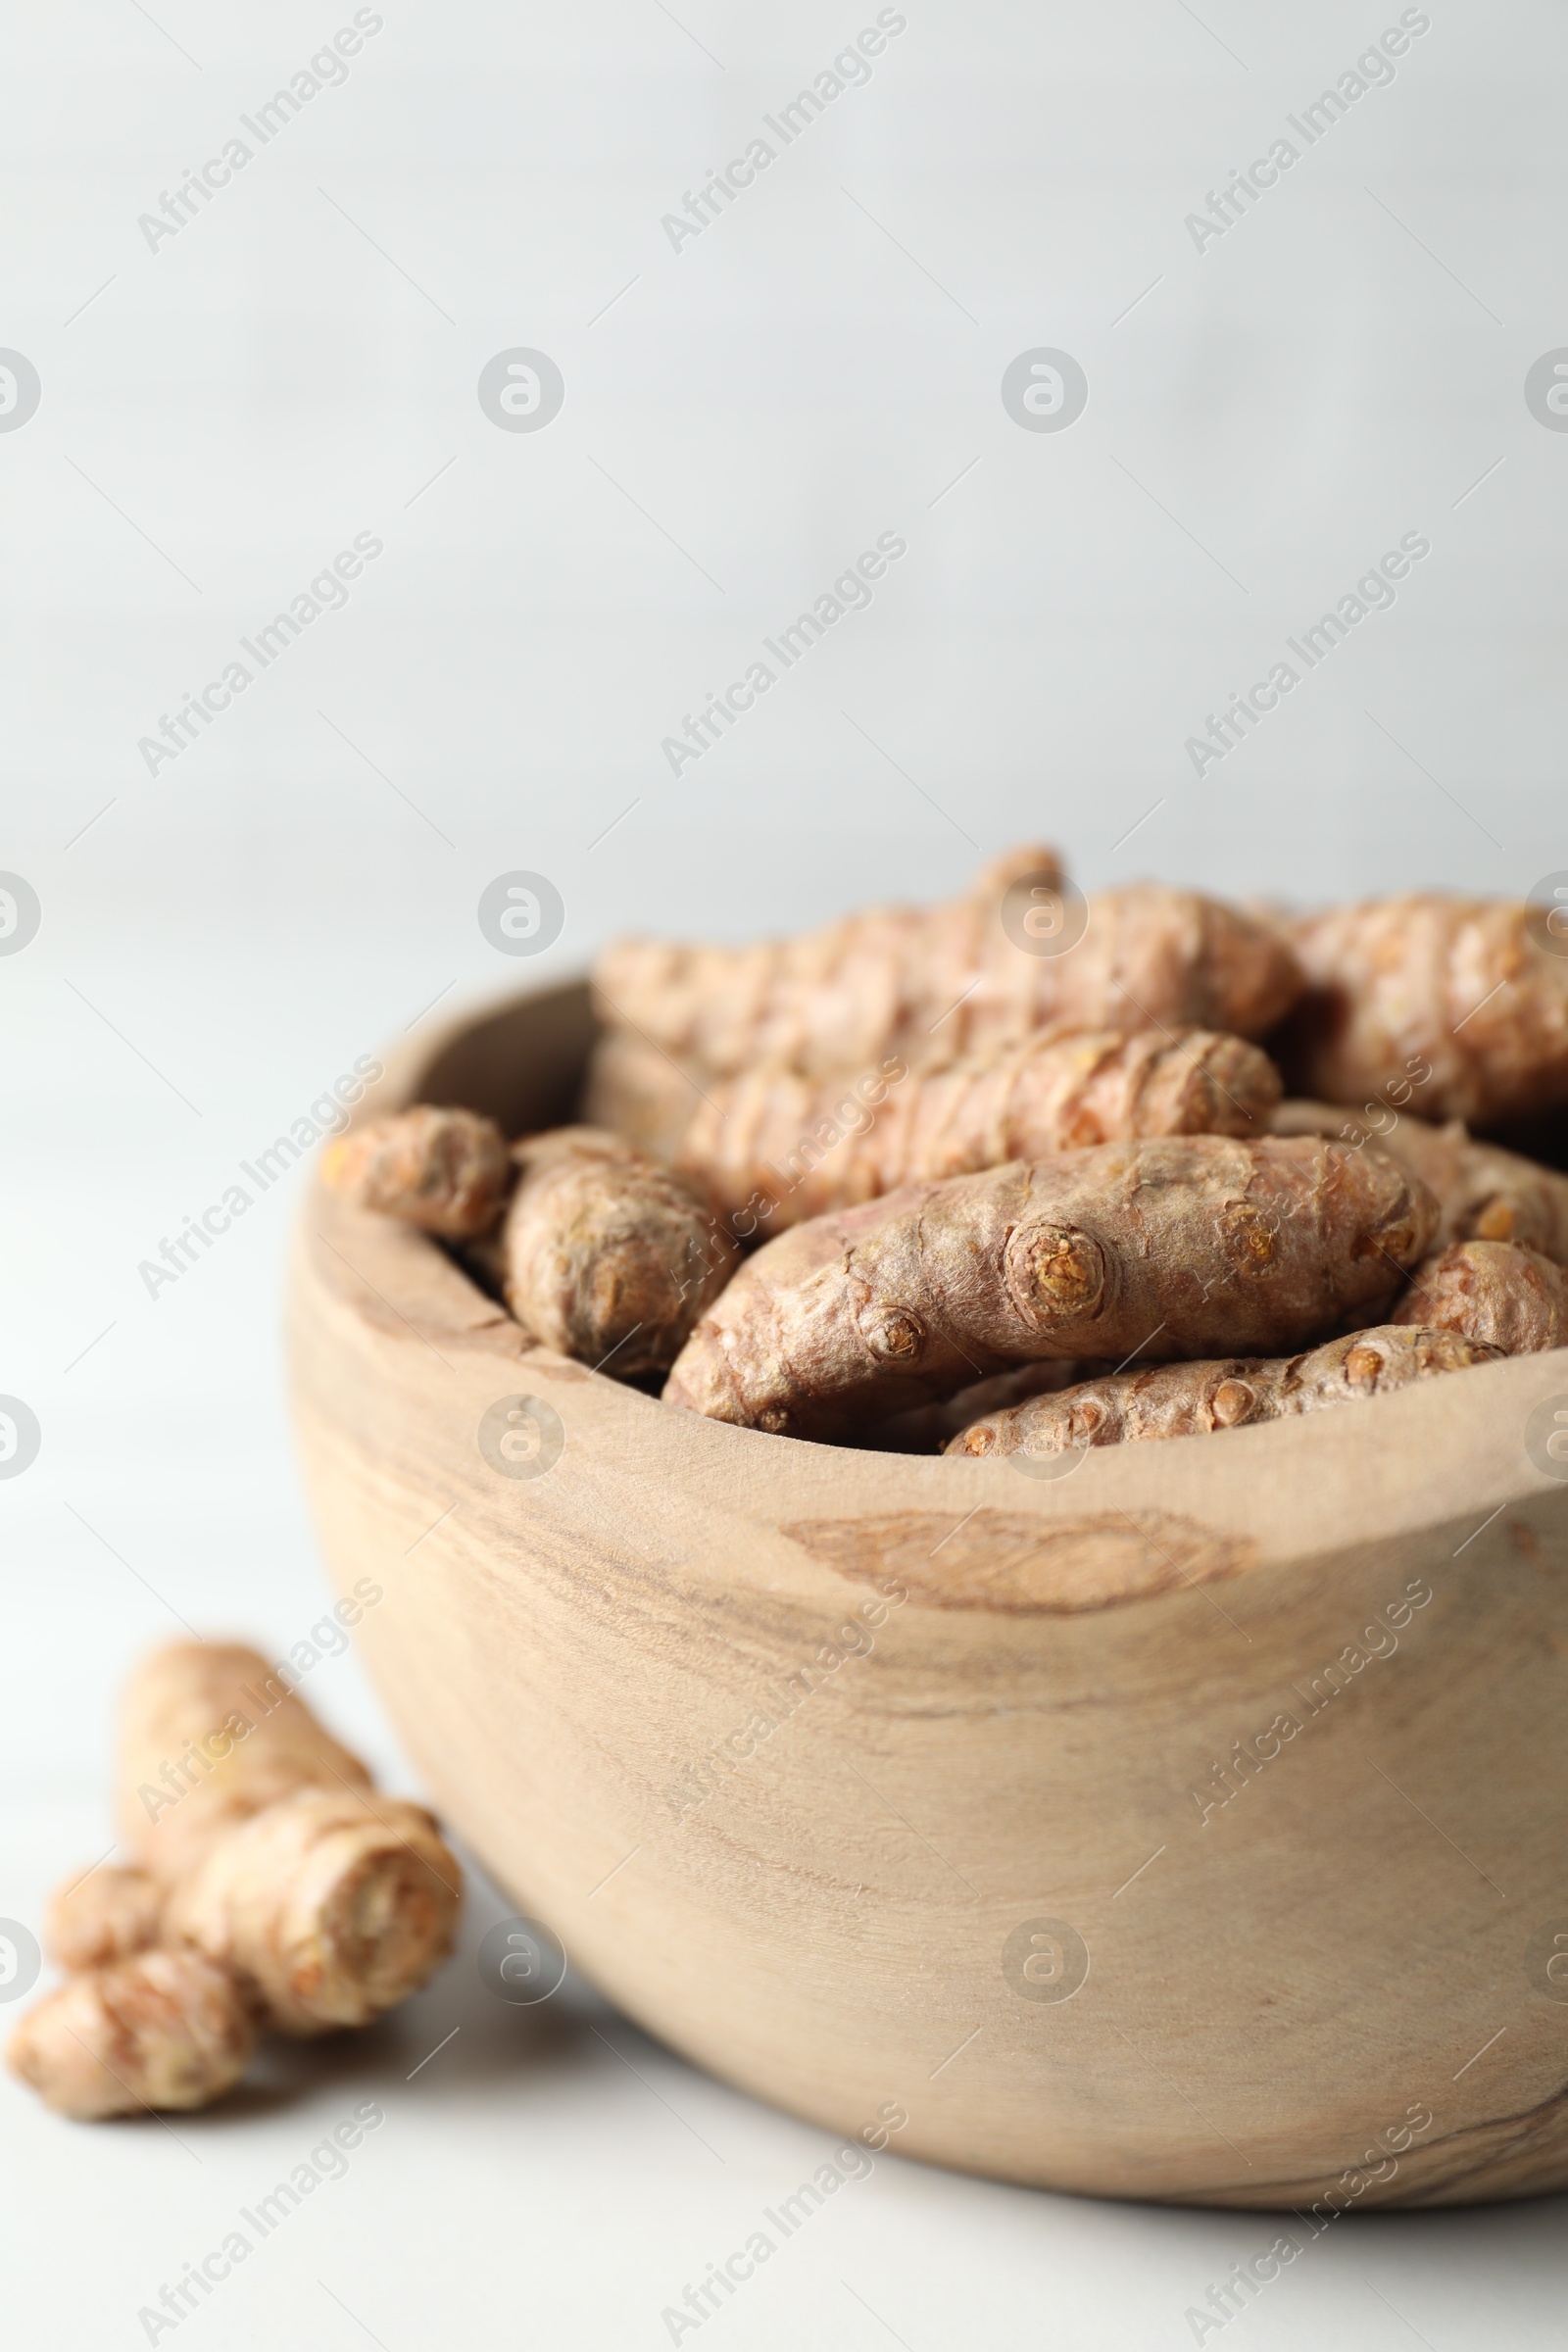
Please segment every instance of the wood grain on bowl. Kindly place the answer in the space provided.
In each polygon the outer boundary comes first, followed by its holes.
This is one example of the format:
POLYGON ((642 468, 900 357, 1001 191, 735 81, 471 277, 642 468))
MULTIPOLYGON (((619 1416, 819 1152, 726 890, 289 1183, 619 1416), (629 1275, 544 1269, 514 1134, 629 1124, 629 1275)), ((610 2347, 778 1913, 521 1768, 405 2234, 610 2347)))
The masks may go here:
POLYGON ((1062 1613, 1112 1606, 1167 1590, 1236 1575, 1255 1557, 1255 1546, 1164 1511, 1146 1509, 1133 1516, 1114 1508, 1043 1525, 1037 1516, 986 1506, 976 1510, 956 1531, 951 1512, 900 1512, 883 1519, 860 1516, 791 1523, 782 1532, 845 1576, 874 1585, 895 1576, 914 1597, 935 1608, 1062 1613))
MULTIPOLYGON (((719 2075, 837 2132, 887 2138, 883 2110, 906 2115, 893 2151, 1024 2182, 1101 2194, 1300 2209, 1500 2198, 1568 2185, 1568 1491, 1526 1425, 1568 1405, 1568 1351, 1518 1358, 1314 1419, 1086 1455, 1067 1478, 1035 1478, 1001 1460, 910 1457, 778 1439, 679 1413, 529 1343, 434 1243, 315 1191, 301 1222, 292 1277, 292 1378, 300 1450, 327 1559, 343 1587, 370 1574, 386 1592, 358 1630, 375 1680, 440 1805, 503 1885, 634 2018, 719 2075)), ((592 1031, 582 989, 526 998, 451 1030, 390 1071, 366 1112, 416 1099, 462 1102, 518 1130, 565 1116, 592 1031)))

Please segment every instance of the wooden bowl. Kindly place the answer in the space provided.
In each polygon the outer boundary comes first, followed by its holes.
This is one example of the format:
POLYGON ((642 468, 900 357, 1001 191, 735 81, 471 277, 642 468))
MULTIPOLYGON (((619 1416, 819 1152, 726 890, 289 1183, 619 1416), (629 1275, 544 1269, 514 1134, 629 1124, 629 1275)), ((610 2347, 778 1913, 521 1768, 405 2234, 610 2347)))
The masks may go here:
MULTIPOLYGON (((439 1803, 520 1908, 551 1923, 575 1962, 648 2030, 744 2088, 868 2144, 1021 2182, 1101 2194, 1271 2208, 1502 2198, 1568 2185, 1568 1495, 1538 1432, 1568 1399, 1568 1351, 1513 1360, 1314 1419, 1091 1454, 1054 1482, 999 1461, 914 1458, 794 1442, 689 1417, 531 1344, 436 1245, 315 1191, 302 1222, 292 1279, 292 1387, 306 1476, 327 1559, 343 1591, 367 1576, 384 1591, 359 1629, 373 1676, 439 1803)), ((366 1111, 419 1098, 471 1104, 519 1131, 567 1115, 593 1026, 583 987, 514 1001, 454 1029, 390 1072, 366 1111)))

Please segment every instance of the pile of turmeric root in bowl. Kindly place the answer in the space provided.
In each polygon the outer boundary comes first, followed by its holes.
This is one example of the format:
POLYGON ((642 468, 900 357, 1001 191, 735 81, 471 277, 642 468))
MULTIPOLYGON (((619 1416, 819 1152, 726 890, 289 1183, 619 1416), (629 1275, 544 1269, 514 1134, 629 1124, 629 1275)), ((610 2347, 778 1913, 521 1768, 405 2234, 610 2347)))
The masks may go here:
POLYGON ((537 1343, 662 1395, 664 1404, 760 1432, 879 1448, 1049 1459, 1075 1449, 1209 1433, 1338 1406, 1521 1352, 1568 1345, 1568 1176, 1470 1129, 1516 1131, 1568 1104, 1568 946, 1531 903, 1410 894, 1298 918, 1149 883, 1082 899, 1051 851, 1027 847, 985 867, 961 898, 925 909, 874 909, 792 939, 740 948, 622 940, 601 956, 593 979, 601 1023, 578 1124, 514 1141, 472 1110, 426 1104, 358 1126, 327 1147, 322 1177, 339 1196, 440 1237, 537 1343))

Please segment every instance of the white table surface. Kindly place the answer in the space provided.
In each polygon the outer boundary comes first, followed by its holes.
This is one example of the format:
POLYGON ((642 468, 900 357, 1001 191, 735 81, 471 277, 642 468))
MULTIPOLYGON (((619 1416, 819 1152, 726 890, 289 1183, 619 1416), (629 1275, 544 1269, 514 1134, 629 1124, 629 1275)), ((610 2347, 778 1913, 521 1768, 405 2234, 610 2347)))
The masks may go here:
MULTIPOLYGON (((43 901, 38 938, 0 965, 0 1391, 27 1398, 44 1430, 38 1460, 0 1488, 0 1916, 37 1924, 46 1887, 108 1845, 109 1715, 127 1661, 182 1622, 286 1648, 326 1596, 288 1445, 276 1326, 295 1173, 172 1289, 150 1298, 136 1268, 355 1058, 487 991, 580 969, 599 938, 629 925, 734 937, 821 919, 872 895, 937 895, 1008 841, 1060 838, 1091 888, 1143 871, 1297 899, 1427 881, 1519 892, 1567 865, 1561 629, 1567 442, 1526 410, 1525 370, 1568 338, 1562 292, 1561 9, 1444 3, 1398 66, 1221 241, 1197 252, 1184 218, 1400 13, 1236 0, 916 2, 877 68, 697 242, 672 251, 661 216, 877 14, 822 0, 607 0, 566 12, 535 0, 389 0, 356 63, 171 242, 137 223, 354 11, 67 0, 6 11, 2 346, 37 366, 39 412, 0 441, 0 636, 7 671, 0 857, 43 901), (672 777, 662 738, 886 529, 907 536, 908 557, 724 742, 672 777), (1409 529, 1433 555, 1244 746, 1195 777, 1185 738, 1409 529), (363 528, 385 555, 207 734, 150 774, 137 741, 363 528), (552 875, 567 904, 565 934, 533 967, 499 958, 473 919, 480 890, 515 867, 552 875), (1020 432, 998 397, 1004 368, 1037 345, 1072 351, 1090 377, 1089 409, 1061 435, 1020 432), (539 435, 498 433, 474 398, 483 364, 519 344, 557 358, 567 405, 539 435)), ((362 2100, 386 2121, 171 2337, 195 2347, 658 2347, 670 2307, 822 2158, 824 2137, 692 2071, 572 1984, 541 2012, 504 2008, 476 1978, 476 1936, 506 1906, 476 1879, 461 1955, 396 2019, 332 2050, 272 2054, 239 2099, 181 2122, 69 2127, 0 2078, 5 2341, 87 2352, 149 2341, 138 2315, 362 2100)), ((1280 2224, 1023 2193, 886 2155, 696 2331, 714 2345, 1176 2347, 1214 2338, 1186 2316, 1280 2224)), ((1563 2199, 1484 2211, 1340 2221, 1220 2333, 1241 2348, 1560 2347, 1568 2303, 1563 2199)), ((317 1669, 311 1698, 400 1790, 416 1785, 351 1654, 317 1669)))

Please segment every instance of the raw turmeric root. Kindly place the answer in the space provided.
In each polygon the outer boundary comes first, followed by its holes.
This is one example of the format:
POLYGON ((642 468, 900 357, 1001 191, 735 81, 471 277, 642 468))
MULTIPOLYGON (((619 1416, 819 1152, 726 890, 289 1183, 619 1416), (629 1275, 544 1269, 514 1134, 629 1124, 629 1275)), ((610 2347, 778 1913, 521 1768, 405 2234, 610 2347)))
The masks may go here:
POLYGON ((697 1318, 727 1281, 737 1253, 706 1197, 694 1184, 609 1133, 575 1126, 532 1138, 514 1148, 520 1173, 502 1236, 504 1294, 511 1313, 539 1343, 597 1367, 612 1360, 615 1377, 665 1369, 673 1362, 697 1318))
POLYGON ((168 1890, 163 1933, 186 1937, 236 1973, 269 2025, 296 2035, 366 2021, 422 1984, 449 1950, 461 1890, 461 1869, 422 1809, 378 1796, 364 1765, 329 1735, 296 1693, 287 1692, 261 1653, 235 1644, 178 1643, 154 1653, 131 1679, 123 1706, 119 1814, 122 1836, 139 1862, 168 1890))
POLYGON ((855 1083, 814 1082, 779 1068, 711 1083, 707 1099, 700 1098, 675 1152, 677 1164, 703 1180, 743 1239, 886 1195, 909 1183, 944 1179, 1019 1159, 1038 1160, 1065 1149, 1143 1137, 1200 1133, 1265 1135, 1281 1088, 1278 1073, 1261 1050, 1239 1039, 1200 1030, 1048 1035, 957 1061, 941 1070, 912 1071, 895 1056, 855 1083))
POLYGON ((1361 1330, 1303 1354, 1278 1359, 1232 1358, 1175 1363, 1081 1384, 980 1418, 947 1446, 949 1455, 1021 1454, 1040 1459, 1079 1448, 1178 1438, 1302 1414, 1407 1386, 1441 1374, 1502 1358, 1503 1348, 1444 1330, 1383 1326, 1361 1330))
POLYGON ((168 1644, 147 1656, 127 1681, 122 1700, 116 1806, 120 1838, 135 1861, 167 1889, 204 1859, 216 1840, 270 1805, 303 1788, 347 1788, 367 1796, 373 1786, 365 1765, 333 1738, 260 1652, 242 1644, 193 1642, 168 1644))
POLYGON ((165 1890, 147 1872, 132 1868, 99 1867, 56 1889, 46 1911, 44 1944, 51 1957, 68 1973, 97 1967, 127 1958, 159 1942, 165 1890))
POLYGON ((1427 1115, 1486 1123, 1568 1102, 1568 961, 1537 944, 1537 910, 1520 902, 1478 900, 1435 894, 1412 894, 1332 910, 1289 927, 1310 986, 1293 1024, 1287 1052, 1291 1076, 1302 1093, 1353 1103, 1381 1093, 1413 1056, 1429 1061, 1434 1072, 1421 1101, 1427 1115))
POLYGON ((1364 1115, 1348 1115, 1344 1106, 1291 1098, 1279 1105, 1271 1119, 1272 1132, 1284 1135, 1316 1134, 1346 1142, 1352 1150, 1370 1141, 1422 1179, 1437 1197, 1442 1214, 1434 1250, 1446 1250, 1451 1242, 1473 1239, 1516 1242, 1568 1266, 1568 1176, 1500 1146, 1475 1141, 1457 1118, 1439 1128, 1376 1101, 1363 1106, 1364 1115))
POLYGON ((118 1818, 138 1867, 90 1873, 54 1898, 47 1929, 52 1954, 74 1975, 21 2025, 7 2052, 12 2068, 63 2113, 88 2118, 155 2106, 198 2107, 226 2089, 247 2064, 257 2023, 298 2037, 367 2023, 416 1990, 449 1952, 461 1894, 461 1869, 423 1808, 377 1794, 364 1766, 331 1737, 258 1652, 238 1644, 172 1644, 144 1660, 124 1693, 118 1818))
POLYGON ((1472 1240, 1458 1243, 1419 1266, 1391 1319, 1396 1325, 1419 1325, 1462 1334, 1516 1355, 1568 1346, 1568 1271, 1532 1249, 1500 1241, 1472 1240))
POLYGON ((484 1233, 498 1222, 514 1174, 506 1138, 493 1121, 463 1109, 420 1105, 358 1126, 329 1142, 321 1157, 321 1178, 326 1187, 363 1208, 397 1218, 444 1238, 463 1239, 484 1233))
POLYGON ((1046 1357, 1207 1357, 1222 1349, 1272 1352, 1315 1339, 1356 1308, 1376 1309, 1429 1247, 1439 1211, 1426 1186, 1372 1149, 1353 1153, 1315 1138, 1241 1141, 1199 1137, 1109 1145, 919 1187, 806 1224, 768 1244, 740 1270, 695 1330, 664 1387, 665 1401, 726 1422, 803 1437, 829 1438, 935 1398, 1011 1363, 1046 1357))
POLYGON ((1059 864, 1048 850, 1026 850, 982 870, 964 897, 931 908, 871 910, 792 939, 739 949, 631 940, 609 947, 595 968, 596 1005, 606 1024, 632 1032, 696 1070, 730 1077, 759 1064, 782 1064, 817 1078, 873 1067, 895 1054, 914 1068, 971 1051, 1017 1043, 1045 1027, 1201 1026, 1251 1038, 1261 1037, 1289 1010, 1301 989, 1301 975, 1283 932, 1200 894, 1144 884, 1106 893, 1089 904, 1087 929, 1064 953, 1051 953, 1052 932, 1066 920, 1059 864), (1033 892, 1039 905, 1014 906, 1033 892))
POLYGON ((450 1947, 458 1902, 459 1869, 426 1810, 411 1803, 335 1788, 298 1789, 217 1840, 203 1862, 172 1889, 165 1916, 165 1935, 194 1946, 238 1980, 270 2029, 301 2037, 368 2023, 417 1988, 450 1947))
POLYGON ((23 2019, 7 2046, 8 2065, 55 2111, 77 2120, 94 2120, 151 2109, 194 2109, 212 2102, 239 2079, 251 2057, 257 2029, 235 1979, 192 1949, 159 1948, 72 1976, 23 2019))
POLYGON ((554 1130, 510 1147, 493 1122, 464 1111, 417 1106, 338 1138, 322 1156, 322 1177, 329 1188, 365 1206, 464 1244, 493 1270, 510 1312, 537 1342, 595 1366, 611 1363, 617 1379, 669 1367, 702 1308, 726 1280, 736 1254, 704 1191, 617 1136, 583 1125, 554 1130))

